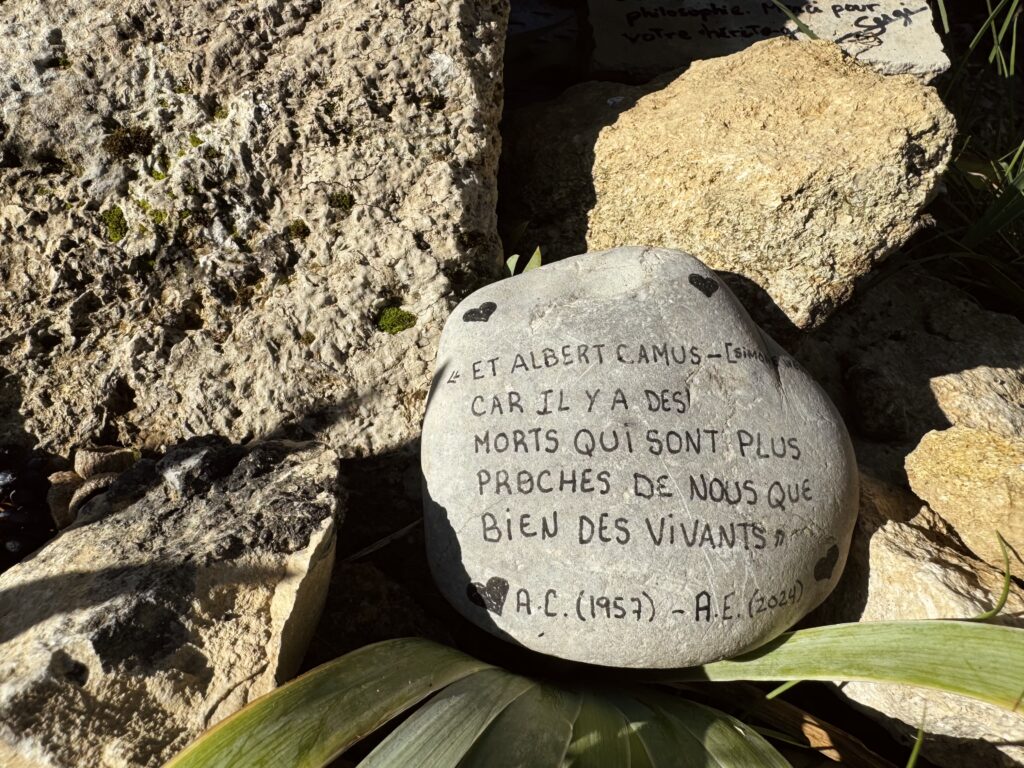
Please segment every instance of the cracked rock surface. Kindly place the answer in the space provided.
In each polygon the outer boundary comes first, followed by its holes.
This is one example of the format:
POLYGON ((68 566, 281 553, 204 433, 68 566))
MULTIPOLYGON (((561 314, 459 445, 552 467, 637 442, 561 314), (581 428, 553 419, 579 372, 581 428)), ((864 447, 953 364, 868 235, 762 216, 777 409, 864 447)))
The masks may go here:
POLYGON ((317 444, 271 441, 243 449, 219 438, 199 438, 175 447, 158 461, 142 459, 84 507, 76 523, 51 544, 0 576, 0 764, 13 767, 146 766, 162 764, 208 727, 294 674, 320 612, 335 553, 337 456, 317 444))
POLYGON ((0 76, 0 345, 5 375, 0 435, 31 434, 41 448, 66 455, 71 446, 93 440, 150 449, 211 432, 242 442, 292 422, 354 455, 408 442, 418 427, 440 323, 452 299, 499 261, 494 216, 502 43, 508 6, 503 0, 397 3, 386 0, 277 0, 256 4, 227 0, 182 6, 155 0, 4 4, 0 9, 0 35, 6 41, 0 76), (376 320, 386 306, 399 306, 416 317, 415 325, 392 335, 377 329, 376 320))

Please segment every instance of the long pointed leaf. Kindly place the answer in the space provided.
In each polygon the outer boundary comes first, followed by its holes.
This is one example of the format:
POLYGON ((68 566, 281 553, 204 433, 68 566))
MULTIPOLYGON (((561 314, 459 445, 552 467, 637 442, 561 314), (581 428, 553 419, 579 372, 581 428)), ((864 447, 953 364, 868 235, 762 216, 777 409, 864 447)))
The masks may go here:
POLYGON ((629 723, 632 740, 646 756, 648 764, 655 768, 676 768, 693 762, 686 760, 683 749, 670 726, 662 715, 632 696, 618 696, 612 695, 611 699, 623 714, 629 723))
POLYGON ((418 768, 455 768, 492 722, 513 702, 538 684, 528 679, 496 668, 481 671, 450 686, 430 701, 391 734, 359 764, 360 768, 403 768, 414 765, 418 768))
MULTIPOLYGON (((816 750, 822 756, 851 768, 895 768, 894 764, 874 753, 859 740, 833 725, 779 698, 769 699, 764 692, 754 685, 734 682, 709 685, 690 683, 679 684, 679 689, 687 696, 699 695, 701 702, 733 711, 733 707, 741 707, 743 720, 756 720, 782 732, 796 744, 816 750)), ((759 730, 765 736, 764 729, 759 730)))
POLYGON ((996 625, 954 621, 911 621, 907 622, 870 622, 813 628, 785 634, 759 649, 732 659, 674 672, 673 678, 683 680, 850 680, 899 683, 943 690, 986 701, 1011 710, 1017 709, 1024 694, 1024 629, 996 625))
POLYGON ((213 728, 169 762, 165 768, 282 768, 320 768, 361 738, 439 689, 491 666, 449 648, 419 639, 412 638, 381 642, 356 651, 313 670, 257 700, 213 728))
POLYGON ((657 711, 663 714, 675 729, 679 742, 696 744, 693 754, 703 756, 695 763, 715 768, 745 768, 752 765, 761 768, 791 768, 790 764, 755 730, 736 719, 718 710, 679 698, 651 692, 643 694, 642 700, 657 711))
POLYGON ((459 768, 558 768, 564 759, 572 736, 573 727, 580 709, 580 698, 578 694, 548 686, 537 686, 521 696, 494 720, 463 760, 459 764, 459 768))
POLYGON ((573 737, 563 764, 564 768, 631 768, 630 738, 625 719, 620 711, 598 696, 585 692, 582 695, 580 711, 573 730, 573 737))

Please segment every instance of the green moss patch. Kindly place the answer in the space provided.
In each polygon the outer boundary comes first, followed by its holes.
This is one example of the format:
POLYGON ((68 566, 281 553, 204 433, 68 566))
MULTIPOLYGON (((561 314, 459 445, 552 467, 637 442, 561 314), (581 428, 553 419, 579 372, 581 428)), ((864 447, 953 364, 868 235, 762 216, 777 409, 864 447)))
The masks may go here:
POLYGON ((151 130, 143 126, 134 125, 126 127, 118 127, 106 136, 101 145, 108 155, 117 159, 128 159, 131 155, 148 156, 153 149, 156 143, 151 130))
POLYGON ((286 234, 289 239, 294 240, 299 240, 307 238, 311 232, 311 230, 303 219, 296 219, 289 223, 286 229, 286 234))
POLYGON ((412 327, 416 324, 417 318, 415 314, 404 310, 397 306, 388 306, 383 309, 378 317, 376 324, 377 328, 382 331, 393 335, 412 327))
POLYGON ((340 210, 343 214, 348 215, 355 205, 355 198, 349 191, 336 191, 328 194, 328 203, 329 207, 336 210, 340 210))
POLYGON ((114 206, 100 213, 102 220, 106 226, 107 230, 106 234, 107 238, 110 242, 117 242, 124 238, 127 233, 128 229, 127 223, 122 210, 119 206, 114 206))

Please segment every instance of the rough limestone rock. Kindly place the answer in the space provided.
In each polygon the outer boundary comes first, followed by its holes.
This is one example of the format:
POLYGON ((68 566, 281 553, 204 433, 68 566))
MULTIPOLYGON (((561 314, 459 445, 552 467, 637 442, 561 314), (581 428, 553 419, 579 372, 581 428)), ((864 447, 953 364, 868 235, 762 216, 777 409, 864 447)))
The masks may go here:
POLYGON ((955 124, 936 92, 910 76, 885 77, 857 64, 832 43, 777 39, 762 42, 732 56, 697 62, 669 85, 644 97, 597 137, 593 174, 596 202, 589 215, 588 248, 597 250, 627 243, 680 248, 691 252, 713 268, 741 274, 761 287, 797 327, 817 325, 852 294, 855 280, 908 239, 918 226, 916 215, 930 199, 948 162, 955 124))
POLYGON ((62 768, 160 765, 203 730, 295 673, 320 609, 334 558, 337 461, 334 452, 315 444, 269 442, 242 449, 221 439, 201 438, 177 446, 158 461, 143 459, 83 509, 77 523, 46 547, 0 576, 0 765, 62 768))
POLYGON ((970 549, 988 563, 1001 566, 1004 558, 996 537, 997 530, 1006 540, 1018 570, 1024 559, 1024 440, 1011 440, 986 431, 959 426, 928 433, 906 460, 907 475, 913 491, 953 526, 970 549))
POLYGON ((981 309, 972 297, 946 283, 911 269, 874 285, 826 325, 803 338, 793 353, 824 387, 843 414, 853 436, 859 461, 881 478, 895 484, 905 484, 904 460, 927 432, 958 426, 984 431, 1014 441, 1024 432, 1024 325, 1014 317, 981 309))
POLYGON ((5 41, 0 92, 0 355, 13 383, 0 408, 2 433, 34 435, 41 447, 67 456, 72 445, 95 441, 153 449, 197 434, 220 433, 240 442, 293 422, 353 454, 405 444, 417 433, 441 320, 472 278, 497 267, 499 251, 494 214, 506 0, 310 0, 255 4, 236 0, 184 5, 145 0, 94 0, 44 5, 19 1, 0 4, 0 37, 5 41), (416 324, 391 336, 375 324, 388 305, 415 314, 416 324))
POLYGON ((833 406, 803 370, 756 326, 712 271, 691 256, 677 251, 632 247, 581 256, 481 288, 461 303, 445 324, 423 430, 422 460, 428 554, 438 586, 454 607, 482 628, 542 653, 601 665, 654 668, 687 666, 729 656, 773 638, 822 601, 840 577, 856 512, 857 474, 849 439, 833 406))
MULTIPOLYGON (((923 508, 910 493, 862 474, 860 514, 846 569, 835 591, 811 618, 817 623, 974 617, 992 608, 1002 589, 1003 572, 971 556, 950 526, 927 507, 923 508)), ((972 699, 913 687, 852 682, 841 684, 842 694, 871 713, 904 742, 911 744, 926 708, 926 734, 922 754, 936 765, 960 768, 967 766, 1014 766, 1024 761, 1024 717, 972 699)), ((1003 614, 995 621, 1024 627, 1024 591, 1014 582, 1003 614)))
POLYGON ((80 475, 73 471, 61 471, 52 474, 48 477, 49 485, 46 501, 52 517, 58 528, 63 529, 70 525, 74 520, 70 513, 70 504, 76 493, 85 481, 80 475))
POLYGON ((86 480, 75 492, 68 505, 67 517, 73 522, 80 510, 94 497, 104 492, 111 487, 119 475, 118 473, 103 473, 93 476, 86 480))
POLYGON ((125 471, 139 458, 139 454, 133 450, 114 446, 103 446, 95 447, 89 446, 76 448, 74 459, 74 471, 81 477, 87 480, 97 475, 110 473, 115 474, 125 471))

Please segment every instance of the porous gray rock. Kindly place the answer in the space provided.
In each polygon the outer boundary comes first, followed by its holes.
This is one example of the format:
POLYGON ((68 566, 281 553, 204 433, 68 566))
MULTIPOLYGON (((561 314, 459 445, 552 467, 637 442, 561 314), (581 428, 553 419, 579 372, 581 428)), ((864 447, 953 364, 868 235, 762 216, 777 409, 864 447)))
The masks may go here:
POLYGON ((921 226, 917 215, 933 195, 947 164, 955 131, 954 120, 934 90, 910 76, 884 77, 846 57, 835 44, 802 42, 781 38, 758 43, 732 56, 697 62, 676 78, 641 86, 586 85, 572 89, 550 104, 530 106, 525 114, 512 118, 519 133, 502 165, 506 215, 526 225, 528 247, 540 245, 548 261, 577 253, 628 244, 680 248, 694 254, 712 268, 738 276, 734 286, 750 287, 742 296, 749 304, 755 296, 800 329, 818 325, 852 296, 856 281, 901 245, 921 226), (581 125, 580 115, 594 115, 591 126, 581 125), (543 109, 551 114, 533 121, 543 109))
POLYGON ((19 1, 0 4, 0 37, 5 41, 0 86, 0 353, 20 400, 0 415, 0 435, 31 433, 40 448, 67 456, 73 446, 95 440, 153 450, 197 434, 219 433, 238 441, 271 434, 282 424, 297 425, 352 454, 396 448, 416 437, 441 319, 478 276, 496 272, 500 253, 494 214, 506 0, 417 1, 315 0, 257 5, 240 1, 180 5, 143 0, 40 4, 19 1), (382 308, 396 304, 419 317, 414 327, 391 336, 375 327, 382 308))
MULTIPOLYGON (((834 592, 809 619, 815 623, 826 623, 973 618, 992 609, 1002 591, 1003 575, 1000 570, 974 557, 951 526, 933 511, 923 506, 910 492, 862 474, 860 515, 855 529, 846 570, 834 592)), ((922 721, 926 731, 921 754, 935 765, 956 768, 967 766, 1009 767, 1024 764, 1024 717, 996 706, 953 694, 907 686, 848 681, 839 686, 842 695, 874 717, 903 742, 911 744, 922 721)), ((1024 626, 1024 590, 1014 581, 1004 611, 993 621, 1017 627, 1024 626)))
POLYGON ((49 545, 0 576, 0 764, 52 768, 152 766, 161 764, 202 731, 295 673, 323 601, 335 548, 337 459, 335 453, 317 444, 269 442, 240 447, 218 438, 201 438, 176 446, 158 461, 143 459, 83 508, 77 522, 49 545))
POLYGON ((726 657, 770 640, 826 597, 843 569, 857 504, 857 470, 846 431, 832 404, 808 375, 756 326, 715 274, 693 257, 678 251, 632 247, 575 257, 480 289, 456 307, 443 332, 421 440, 426 530, 430 565, 445 597, 470 620, 495 634, 549 655, 602 665, 653 668, 686 666, 726 657))

